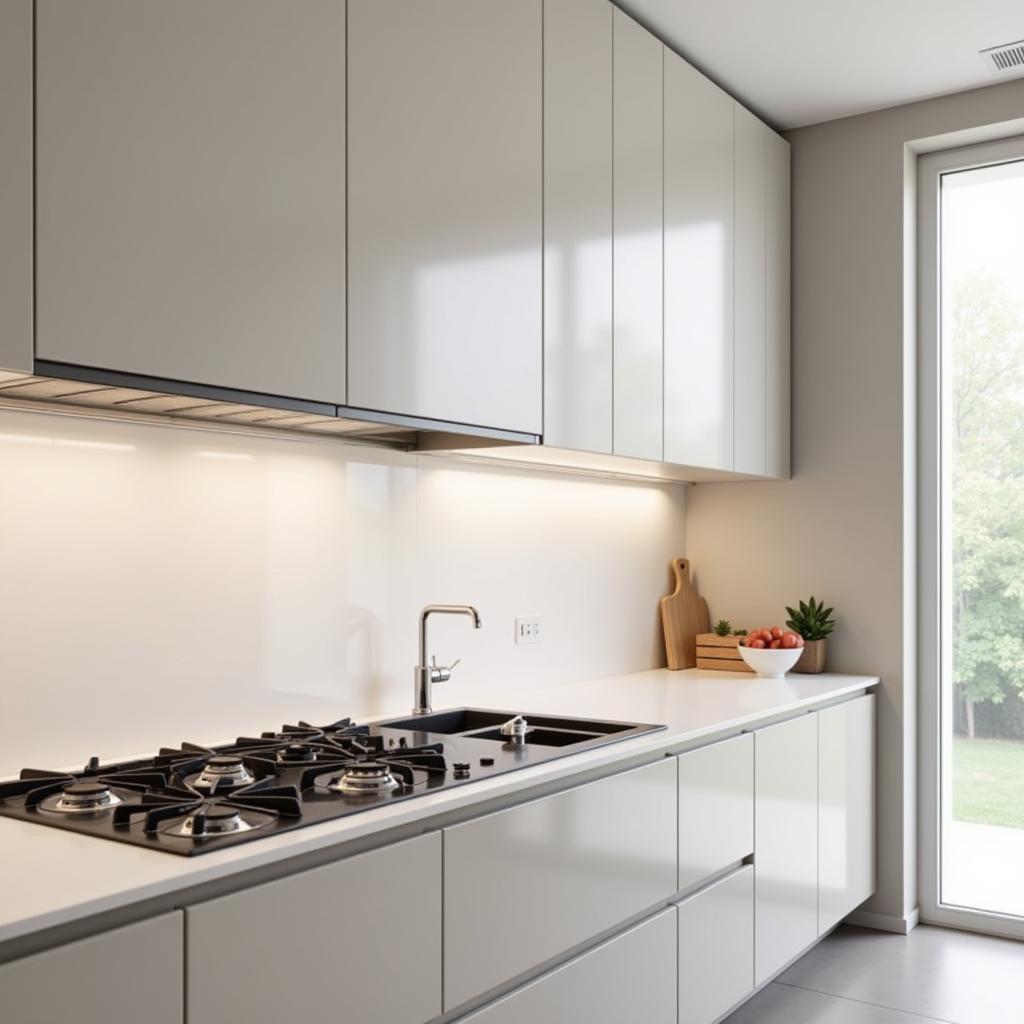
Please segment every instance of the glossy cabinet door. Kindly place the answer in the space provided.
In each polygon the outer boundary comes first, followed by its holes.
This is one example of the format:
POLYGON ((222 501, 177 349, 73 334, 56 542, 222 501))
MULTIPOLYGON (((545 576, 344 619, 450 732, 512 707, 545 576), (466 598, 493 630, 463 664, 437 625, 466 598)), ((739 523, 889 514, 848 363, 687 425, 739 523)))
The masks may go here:
POLYGON ((711 1024, 749 995, 754 987, 754 874, 752 866, 745 866, 678 904, 678 1024, 711 1024))
POLYGON ((337 0, 93 0, 39 0, 36 4, 36 356, 41 359, 323 402, 345 401, 345 3, 337 0))
POLYGON ((735 104, 735 236, 734 318, 735 346, 734 468, 737 473, 764 475, 766 467, 766 151, 768 128, 740 104, 735 104))
POLYGON ((542 432, 542 202, 543 196, 542 3, 534 0, 349 0, 349 406, 536 434, 542 432))
POLYGON ((677 758, 679 777, 679 862, 678 891, 685 891, 754 853, 754 739, 752 734, 746 734, 682 754, 677 758))
POLYGON ((601 453, 612 453, 612 196, 612 31, 614 7, 605 0, 545 0, 544 11, 544 438, 547 445, 601 453))
POLYGON ((815 713, 755 731, 755 981, 759 986, 815 941, 818 936, 817 906, 818 894, 818 727, 815 713))
POLYGON ((676 764, 670 758, 444 830, 444 987, 446 1012, 671 897, 676 889, 676 764))
POLYGON ((676 956, 675 913, 667 910, 633 928, 517 990, 480 1011, 462 1019, 461 1024, 564 1024, 570 1021, 584 1021, 588 1024, 623 1024, 634 1021, 646 1024, 676 1024, 676 956))
POLYGON ((818 712, 819 786, 819 819, 818 828, 819 872, 818 932, 823 935, 875 892, 875 709, 876 697, 868 695, 818 712))
POLYGON ((663 44, 618 8, 613 8, 614 78, 613 110, 614 122, 614 454, 661 461, 663 454, 663 142, 662 119, 663 89, 663 44))
POLYGON ((733 350, 733 238, 734 100, 669 49, 664 50, 665 216, 664 253, 664 370, 665 462, 725 470, 733 469, 734 373, 733 350))
POLYGON ((769 129, 766 134, 766 364, 765 377, 766 399, 766 472, 768 476, 785 478, 790 475, 791 330, 790 295, 791 269, 791 197, 790 144, 769 129))
POLYGON ((248 1024, 280 1024, 284 1021, 345 1020, 347 1024, 419 1024, 441 1013, 441 834, 435 832, 187 908, 188 1024, 219 1024, 241 1020, 248 1024))
POLYGON ((33 303, 33 84, 33 5, 32 0, 0 0, 0 347, 0 370, 31 372, 33 347, 32 307, 33 303))
POLYGON ((146 1024, 184 1024, 183 913, 178 911, 110 931, 0 966, 0 1019, 6 1024, 115 1024, 145 1020, 146 1024))

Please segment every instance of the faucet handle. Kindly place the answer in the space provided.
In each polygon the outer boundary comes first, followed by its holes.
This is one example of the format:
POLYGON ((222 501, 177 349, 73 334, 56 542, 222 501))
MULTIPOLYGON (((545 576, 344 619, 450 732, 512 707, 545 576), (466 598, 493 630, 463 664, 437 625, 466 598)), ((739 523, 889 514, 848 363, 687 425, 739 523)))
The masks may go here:
POLYGON ((430 674, 430 679, 432 683, 447 682, 451 677, 452 672, 462 659, 458 659, 449 666, 444 666, 438 665, 436 655, 431 657, 430 674))

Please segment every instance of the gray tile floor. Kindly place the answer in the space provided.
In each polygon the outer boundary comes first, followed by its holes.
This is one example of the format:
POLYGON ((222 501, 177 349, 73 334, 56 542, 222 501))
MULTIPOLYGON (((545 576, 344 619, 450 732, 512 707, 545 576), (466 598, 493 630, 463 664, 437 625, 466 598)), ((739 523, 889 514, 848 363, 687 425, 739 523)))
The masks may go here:
POLYGON ((921 925, 906 937, 849 927, 840 928, 730 1017, 725 1024, 1024 1024, 1024 943, 921 925))

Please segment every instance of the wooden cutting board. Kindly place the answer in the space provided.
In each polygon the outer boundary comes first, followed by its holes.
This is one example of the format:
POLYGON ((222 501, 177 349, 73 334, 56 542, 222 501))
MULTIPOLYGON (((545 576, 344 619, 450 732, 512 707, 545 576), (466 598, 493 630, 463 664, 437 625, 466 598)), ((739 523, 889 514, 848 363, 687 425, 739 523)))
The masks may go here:
POLYGON ((696 634, 710 632, 710 617, 706 600, 699 595, 691 584, 689 559, 677 558, 670 563, 675 579, 675 588, 672 593, 661 598, 660 602, 668 665, 669 670, 675 670, 696 667, 696 634))

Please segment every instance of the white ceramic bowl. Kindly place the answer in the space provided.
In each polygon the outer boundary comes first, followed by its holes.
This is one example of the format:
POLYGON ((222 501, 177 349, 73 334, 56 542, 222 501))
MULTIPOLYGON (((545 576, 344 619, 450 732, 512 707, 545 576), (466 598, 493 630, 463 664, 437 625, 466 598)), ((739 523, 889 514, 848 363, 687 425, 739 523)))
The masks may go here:
POLYGON ((738 648, 742 658, 755 672, 759 677, 768 678, 781 678, 795 665, 803 652, 803 648, 777 649, 764 648, 766 649, 750 648, 741 644, 738 648))

